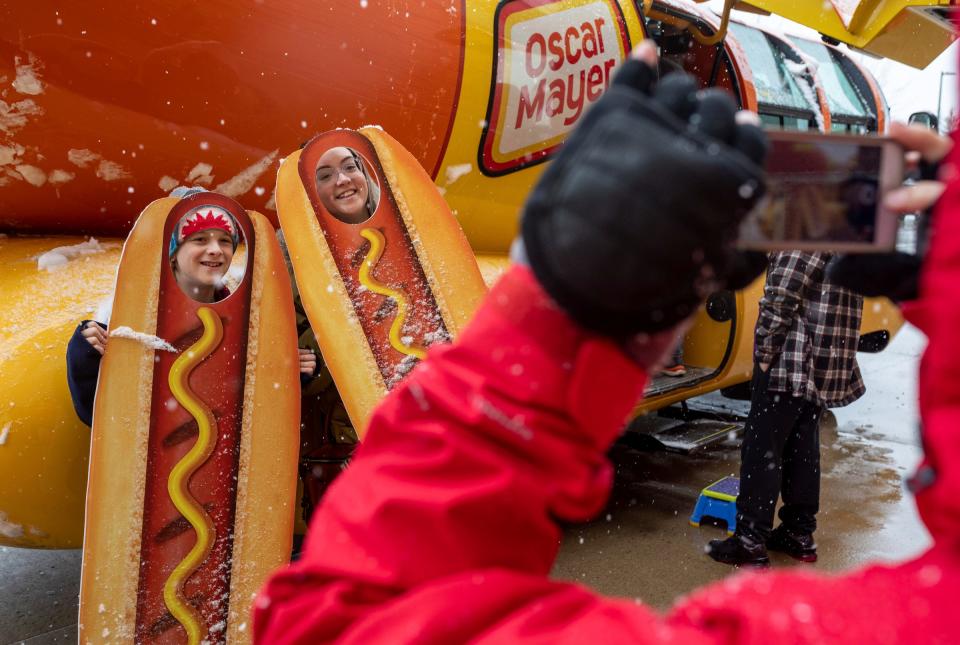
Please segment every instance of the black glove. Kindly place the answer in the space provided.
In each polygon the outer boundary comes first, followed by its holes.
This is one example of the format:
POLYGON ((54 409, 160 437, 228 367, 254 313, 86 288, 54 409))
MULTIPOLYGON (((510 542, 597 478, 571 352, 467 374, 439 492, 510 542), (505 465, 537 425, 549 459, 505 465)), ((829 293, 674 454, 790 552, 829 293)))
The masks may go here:
POLYGON ((868 297, 885 296, 897 302, 916 299, 919 291, 919 275, 923 260, 919 256, 899 252, 887 254, 839 255, 827 266, 827 277, 831 283, 868 297))
POLYGON ((720 90, 697 91, 695 80, 684 74, 670 74, 654 89, 655 70, 637 59, 626 60, 612 87, 584 118, 535 187, 523 211, 522 236, 530 266, 547 292, 579 323, 595 331, 620 338, 668 329, 690 315, 712 289, 744 287, 764 269, 763 254, 741 255, 732 246, 740 221, 766 189, 761 164, 768 145, 760 127, 736 124, 734 100, 720 90))

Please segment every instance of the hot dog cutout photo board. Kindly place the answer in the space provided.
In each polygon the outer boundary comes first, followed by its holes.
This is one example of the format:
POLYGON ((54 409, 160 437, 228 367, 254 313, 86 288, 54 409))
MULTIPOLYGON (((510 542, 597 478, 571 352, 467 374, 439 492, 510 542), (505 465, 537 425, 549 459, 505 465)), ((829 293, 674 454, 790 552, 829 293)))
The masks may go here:
POLYGON ((473 253, 459 225, 432 181, 413 156, 388 134, 375 126, 353 130, 336 130, 319 135, 283 161, 276 186, 278 212, 301 297, 323 355, 353 423, 362 438, 370 414, 374 405, 422 359, 430 345, 455 337, 470 318, 486 289, 473 253))
POLYGON ((290 284, 274 231, 267 219, 223 196, 206 192, 183 198, 161 198, 145 208, 124 245, 117 277, 109 340, 101 363, 93 420, 80 597, 80 642, 158 643, 247 642, 251 631, 249 612, 254 595, 270 571, 289 560, 294 520, 299 423, 298 359, 290 284))

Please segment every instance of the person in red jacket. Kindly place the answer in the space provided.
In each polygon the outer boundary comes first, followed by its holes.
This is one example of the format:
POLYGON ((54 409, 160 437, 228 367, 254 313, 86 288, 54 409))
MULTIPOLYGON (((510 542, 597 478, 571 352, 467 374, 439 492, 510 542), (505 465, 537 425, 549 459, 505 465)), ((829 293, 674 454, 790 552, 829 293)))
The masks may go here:
MULTIPOLYGON (((541 180, 525 208, 518 262, 490 292, 471 323, 453 345, 438 347, 378 407, 354 462, 329 492, 313 519, 302 560, 274 574, 254 602, 254 640, 261 643, 538 642, 728 643, 733 642, 951 642, 958 634, 951 612, 960 589, 960 330, 960 184, 954 181, 942 202, 922 284, 920 324, 931 339, 920 381, 926 456, 918 504, 935 542, 931 549, 912 561, 893 566, 872 566, 837 577, 801 571, 742 575, 698 590, 663 617, 635 601, 605 598, 580 585, 547 579, 562 535, 557 522, 587 520, 604 507, 613 475, 605 454, 663 356, 671 350, 691 310, 710 287, 736 285, 761 269, 753 259, 738 256, 730 246, 739 218, 762 188, 756 132, 736 125, 722 102, 665 80, 652 94, 649 68, 629 61, 603 100, 590 111, 541 180), (653 185, 659 194, 637 204, 636 190, 653 185), (701 223, 703 199, 710 202, 712 222, 701 223), (662 271, 663 254, 684 259, 662 271), (690 179, 682 191, 669 188, 680 175, 690 179)), ((900 129, 896 134, 932 159, 943 153, 945 145, 900 129)), ((915 187, 897 195, 906 211, 921 198, 915 187)), ((645 47, 634 55, 651 65, 656 55, 645 47)))

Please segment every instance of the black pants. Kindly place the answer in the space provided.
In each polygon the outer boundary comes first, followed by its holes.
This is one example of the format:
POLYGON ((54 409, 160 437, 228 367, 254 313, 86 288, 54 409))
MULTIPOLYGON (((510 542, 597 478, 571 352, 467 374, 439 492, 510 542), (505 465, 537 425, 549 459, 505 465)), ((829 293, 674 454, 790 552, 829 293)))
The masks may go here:
POLYGON ((780 520, 791 531, 811 534, 816 528, 816 514, 819 508, 820 470, 819 424, 823 406, 789 394, 768 391, 769 372, 764 374, 755 366, 751 408, 746 424, 741 454, 740 491, 737 502, 737 533, 765 543, 771 532, 778 495, 782 495, 784 504, 779 513, 780 520))

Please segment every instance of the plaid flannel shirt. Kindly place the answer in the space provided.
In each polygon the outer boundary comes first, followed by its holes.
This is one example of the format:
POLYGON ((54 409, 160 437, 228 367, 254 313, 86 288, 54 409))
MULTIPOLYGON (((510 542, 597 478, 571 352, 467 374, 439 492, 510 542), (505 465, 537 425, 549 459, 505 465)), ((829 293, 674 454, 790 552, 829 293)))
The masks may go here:
POLYGON ((825 270, 830 254, 792 251, 771 254, 763 296, 761 300, 755 336, 755 358, 758 363, 770 364, 769 391, 786 392, 829 407, 839 407, 851 403, 862 395, 865 389, 856 359, 863 301, 861 296, 826 282, 825 270))

